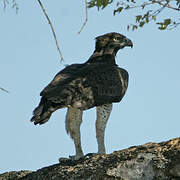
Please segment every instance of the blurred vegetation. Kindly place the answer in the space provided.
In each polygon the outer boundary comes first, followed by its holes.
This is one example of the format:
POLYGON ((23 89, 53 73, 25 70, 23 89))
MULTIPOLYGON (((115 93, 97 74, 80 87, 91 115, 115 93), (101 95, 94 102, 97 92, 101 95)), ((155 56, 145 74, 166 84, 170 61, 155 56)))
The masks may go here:
POLYGON ((19 9, 18 4, 16 1, 17 0, 1 0, 1 1, 3 4, 4 12, 6 10, 6 6, 9 5, 14 9, 16 10, 16 14, 17 13, 19 9))
MULTIPOLYGON (((144 27, 144 25, 149 23, 151 22, 155 23, 158 27, 158 29, 163 30, 176 28, 180 23, 180 0, 143 0, 145 1, 128 0, 85 0, 86 6, 86 20, 83 25, 80 31, 78 32, 80 33, 85 25, 88 19, 87 16, 87 10, 91 8, 97 8, 98 11, 103 10, 107 7, 111 6, 113 15, 121 15, 123 11, 124 12, 129 13, 127 12, 133 9, 137 9, 137 13, 133 16, 134 18, 134 22, 130 24, 127 25, 127 30, 136 30, 136 29, 144 27), (168 10, 175 12, 173 17, 170 16, 168 10), (163 11, 167 11, 162 16, 158 17, 163 11), (113 7, 114 4, 114 9, 113 7)), ((2 3, 4 11, 6 10, 6 6, 9 5, 14 9, 15 9, 16 13, 18 12, 19 8, 18 3, 14 0, 0 0, 2 3)), ((0 90, 7 92, 9 92, 7 90, 1 87, 0 86, 0 90)), ((42 10, 45 12, 45 16, 49 18, 45 11, 45 10, 42 6, 42 10)), ((59 51, 62 59, 62 56, 60 50, 59 51)), ((55 33, 52 27, 53 33, 54 35, 55 33)), ((56 44, 57 46, 57 41, 55 36, 56 44)), ((37 1, 41 4, 40 0, 37 1)))
MULTIPOLYGON (((129 30, 134 30, 139 28, 140 26, 141 28, 146 24, 147 24, 151 22, 155 23, 158 25, 158 29, 163 30, 176 28, 179 24, 180 26, 180 0, 147 0, 143 1, 129 0, 120 0, 122 1, 114 0, 90 0, 88 3, 88 8, 92 8, 96 7, 98 11, 102 10, 109 6, 110 4, 115 6, 114 7, 113 11, 113 15, 121 15, 122 12, 125 11, 128 13, 128 11, 134 9, 138 9, 137 12, 141 12, 134 16, 134 23, 128 25, 127 28, 129 30), (169 16, 168 9, 173 11, 176 13, 175 18, 169 16), (156 18, 166 10, 166 17, 162 18, 164 17, 156 18), (161 19, 159 20, 157 22, 157 19, 161 19)), ((165 17, 164 12, 163 14, 165 17)))
MULTIPOLYGON (((90 1, 85 0, 86 3, 88 3, 88 9, 93 8, 97 8, 98 11, 103 10, 111 5, 113 15, 121 15, 123 11, 127 13, 131 10, 137 9, 137 13, 133 16, 134 20, 131 24, 127 25, 127 29, 129 30, 133 30, 144 27, 144 25, 149 23, 151 22, 156 24, 158 28, 158 29, 163 30, 176 28, 180 23, 180 0, 145 0, 141 1, 131 0, 88 0, 90 1), (174 12, 173 17, 170 17, 169 12, 171 12, 167 10, 170 10, 174 12), (164 15, 158 16, 163 13, 162 12, 166 12, 162 14, 164 15)), ((9 5, 16 10, 16 14, 17 13, 19 8, 18 4, 16 0, 0 0, 2 2, 4 10, 5 10, 7 5, 9 5)))

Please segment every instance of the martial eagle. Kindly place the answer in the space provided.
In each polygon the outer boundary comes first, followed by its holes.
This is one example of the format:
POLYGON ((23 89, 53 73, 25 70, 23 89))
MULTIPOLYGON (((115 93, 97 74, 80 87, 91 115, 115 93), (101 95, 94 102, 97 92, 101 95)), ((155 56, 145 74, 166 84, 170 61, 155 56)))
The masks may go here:
POLYGON ((67 107, 66 122, 66 130, 70 135, 74 142, 76 152, 75 156, 72 156, 73 159, 78 159, 83 157, 83 152, 81 147, 80 126, 82 121, 82 117, 83 111, 91 108, 96 107, 97 111, 96 130, 96 135, 98 146, 98 154, 105 154, 106 152, 104 142, 104 136, 105 128, 111 112, 112 108, 112 103, 120 102, 124 95, 128 86, 128 72, 117 65, 115 61, 115 57, 118 51, 119 50, 127 46, 133 47, 133 42, 124 36, 118 33, 112 32, 97 37, 96 40, 95 50, 91 57, 83 64, 73 64, 66 67, 56 75, 50 83, 40 94, 42 96, 40 102, 38 106, 33 112, 33 116, 31 120, 35 124, 42 124, 48 121, 53 112, 59 109, 67 107))

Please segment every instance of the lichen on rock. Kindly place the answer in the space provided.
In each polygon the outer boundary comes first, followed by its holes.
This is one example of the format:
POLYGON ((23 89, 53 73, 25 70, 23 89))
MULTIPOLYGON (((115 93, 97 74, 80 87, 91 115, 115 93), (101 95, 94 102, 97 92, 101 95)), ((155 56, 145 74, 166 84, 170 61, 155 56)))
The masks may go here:
POLYGON ((180 180, 180 138, 176 138, 166 142, 156 143, 149 143, 142 145, 138 146, 134 146, 126 149, 114 152, 110 154, 87 156, 78 160, 65 159, 61 162, 57 164, 47 167, 38 170, 34 172, 29 171, 9 172, 0 175, 0 180, 112 180, 116 179, 123 180, 180 180))

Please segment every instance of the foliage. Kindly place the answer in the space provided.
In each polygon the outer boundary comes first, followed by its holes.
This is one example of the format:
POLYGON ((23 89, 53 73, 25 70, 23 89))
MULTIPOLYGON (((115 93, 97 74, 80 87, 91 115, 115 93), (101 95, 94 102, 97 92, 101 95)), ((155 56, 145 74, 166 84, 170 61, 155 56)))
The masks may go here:
POLYGON ((142 2, 134 0, 122 0, 118 1, 112 0, 90 0, 88 3, 88 8, 98 7, 98 10, 103 9, 109 5, 110 4, 115 4, 116 8, 112 11, 114 15, 121 13, 122 11, 126 11, 132 9, 140 9, 141 11, 140 10, 141 13, 136 15, 135 18, 135 23, 131 24, 130 23, 127 27, 128 31, 129 29, 134 30, 140 27, 142 27, 146 24, 150 22, 155 22, 160 30, 171 29, 175 28, 176 27, 180 24, 180 18, 174 19, 171 16, 170 18, 167 14, 167 18, 161 19, 161 22, 157 22, 157 16, 167 9, 170 9, 177 13, 177 17, 180 13, 180 0, 146 0, 142 2))
POLYGON ((11 7, 16 10, 16 14, 18 12, 19 8, 17 3, 16 0, 1 0, 3 3, 4 11, 6 8, 6 6, 11 4, 11 7))
POLYGON ((90 0, 92 1, 88 2, 89 6, 87 7, 91 8, 95 6, 98 8, 99 11, 100 7, 103 9, 108 5, 112 3, 114 1, 112 0, 90 0))

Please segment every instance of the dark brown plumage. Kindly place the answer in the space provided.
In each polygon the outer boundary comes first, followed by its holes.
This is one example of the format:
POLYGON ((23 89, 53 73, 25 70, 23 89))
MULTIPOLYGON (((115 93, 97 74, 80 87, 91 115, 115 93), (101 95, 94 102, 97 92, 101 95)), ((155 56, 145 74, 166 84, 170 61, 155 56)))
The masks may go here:
POLYGON ((118 33, 110 33, 103 35, 96 38, 96 44, 95 51, 85 64, 73 64, 68 66, 58 73, 50 83, 40 94, 42 97, 39 105, 33 112, 33 116, 31 120, 36 124, 42 124, 48 121, 52 113, 58 109, 67 107, 81 110, 81 111, 92 108, 96 106, 101 106, 107 104, 111 104, 115 102, 120 102, 124 95, 126 91, 128 84, 128 72, 123 69, 118 67, 115 62, 115 57, 118 50, 123 48, 126 46, 133 46, 132 42, 124 36, 118 33))

